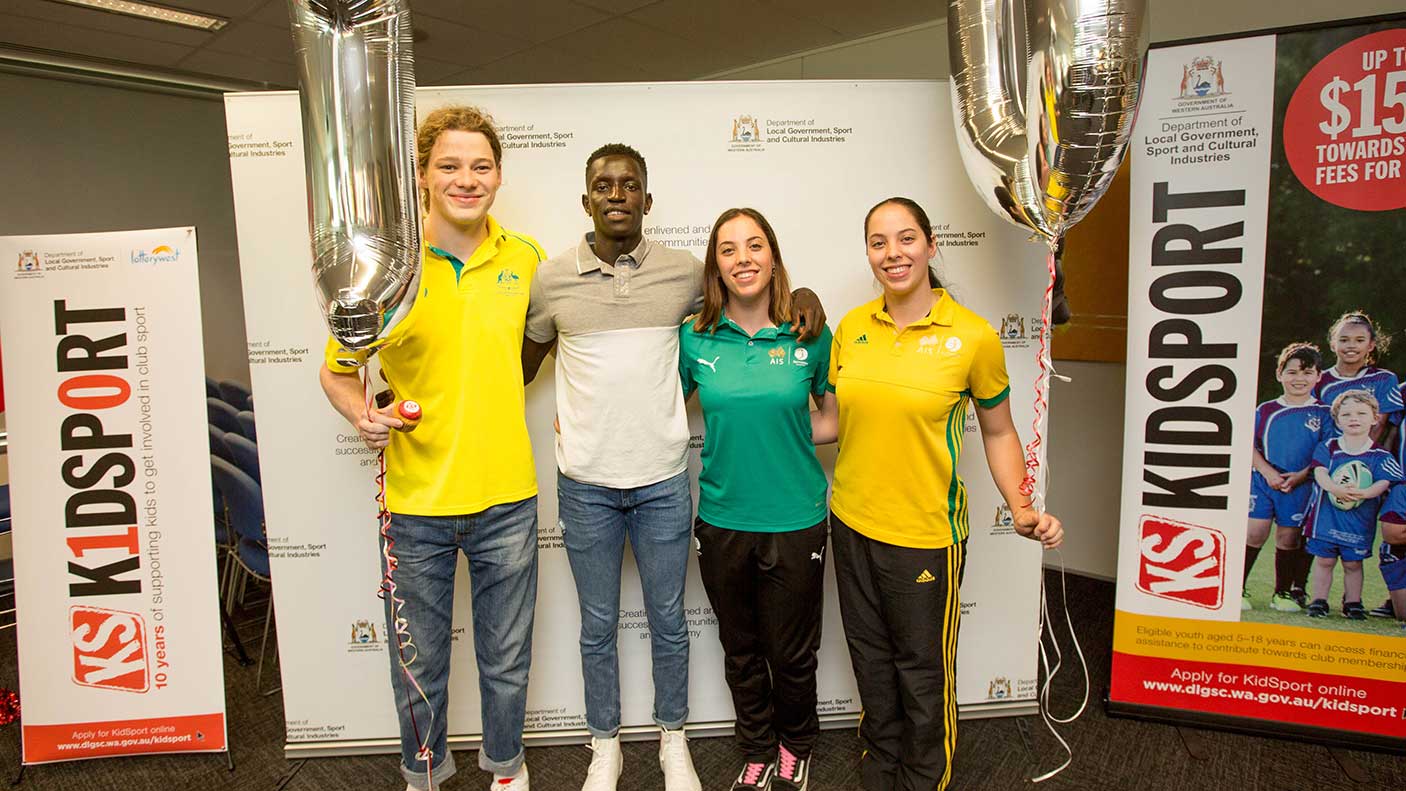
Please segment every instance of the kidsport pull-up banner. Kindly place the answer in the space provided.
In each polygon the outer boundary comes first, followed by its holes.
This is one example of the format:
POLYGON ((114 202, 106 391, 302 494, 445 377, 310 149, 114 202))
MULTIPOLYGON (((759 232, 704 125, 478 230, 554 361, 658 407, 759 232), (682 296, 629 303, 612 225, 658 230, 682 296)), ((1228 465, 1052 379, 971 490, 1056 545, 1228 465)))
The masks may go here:
POLYGON ((1406 372, 1406 17, 1397 16, 1155 47, 1149 54, 1132 162, 1127 398, 1116 621, 1109 709, 1113 713, 1277 734, 1358 747, 1406 750, 1406 487, 1402 473, 1401 382, 1406 372))
POLYGON ((0 238, 0 260, 7 262, 0 294, 0 332, 5 350, 18 642, 24 764, 165 752, 224 751, 227 744, 218 606, 195 228, 156 230, 0 238))

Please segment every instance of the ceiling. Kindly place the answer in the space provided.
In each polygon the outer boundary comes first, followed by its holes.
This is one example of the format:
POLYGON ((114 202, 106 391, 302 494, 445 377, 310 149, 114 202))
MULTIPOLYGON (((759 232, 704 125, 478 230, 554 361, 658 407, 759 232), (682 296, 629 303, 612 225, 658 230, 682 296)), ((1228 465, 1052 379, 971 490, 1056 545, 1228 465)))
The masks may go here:
MULTIPOLYGON (((668 80, 692 79, 931 20, 943 11, 938 0, 882 0, 861 5, 851 0, 501 0, 490 5, 468 0, 409 0, 419 40, 414 53, 418 84, 441 85, 668 80)), ((212 33, 43 0, 5 0, 0 3, 0 46, 8 57, 88 62, 170 77, 185 76, 234 88, 296 88, 287 0, 160 0, 162 5, 218 15, 232 20, 222 30, 212 33)))

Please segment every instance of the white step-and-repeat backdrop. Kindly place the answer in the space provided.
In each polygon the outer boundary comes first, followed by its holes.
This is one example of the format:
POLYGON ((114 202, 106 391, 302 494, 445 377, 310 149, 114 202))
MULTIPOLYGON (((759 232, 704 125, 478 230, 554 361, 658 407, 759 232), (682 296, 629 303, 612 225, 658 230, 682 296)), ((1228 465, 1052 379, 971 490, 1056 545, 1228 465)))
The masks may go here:
MULTIPOLYGON (((1007 348, 1017 425, 1028 435, 1044 249, 988 211, 969 186, 955 146, 946 83, 931 81, 506 86, 420 89, 416 97, 420 115, 447 104, 480 104, 496 118, 504 144, 504 184, 492 212, 506 227, 535 236, 550 256, 574 244, 592 226, 580 206, 586 156, 604 142, 627 142, 645 155, 654 205, 645 225, 651 239, 703 254, 712 221, 726 208, 747 204, 762 211, 775 226, 794 283, 816 290, 835 323, 848 310, 878 294, 865 257, 862 221, 867 208, 890 195, 910 195, 929 210, 942 246, 941 274, 958 299, 978 311, 1000 330, 1007 348)), ((317 381, 326 332, 312 293, 302 138, 296 93, 229 95, 227 116, 253 387, 256 401, 290 753, 392 749, 396 732, 381 611, 373 482, 375 458, 326 403, 317 381)), ((964 715, 1034 711, 1040 549, 1014 534, 989 476, 973 419, 961 468, 970 485, 972 535, 965 583, 958 688, 964 715)), ((557 522, 554 482, 552 365, 548 364, 527 392, 527 413, 540 480, 541 571, 527 727, 530 739, 585 739, 576 597, 557 522)), ((690 723, 726 727, 732 716, 714 618, 694 568, 686 597, 692 634, 690 723)), ((620 653, 625 728, 651 724, 649 645, 637 578, 628 564, 621 594, 620 653)), ((480 729, 466 578, 460 561, 449 732, 457 745, 473 741, 480 729)), ((820 660, 820 710, 828 721, 849 720, 860 710, 830 576, 820 660)), ((693 406, 695 474, 703 422, 693 406)), ((820 451, 827 469, 832 469, 833 447, 820 451)))

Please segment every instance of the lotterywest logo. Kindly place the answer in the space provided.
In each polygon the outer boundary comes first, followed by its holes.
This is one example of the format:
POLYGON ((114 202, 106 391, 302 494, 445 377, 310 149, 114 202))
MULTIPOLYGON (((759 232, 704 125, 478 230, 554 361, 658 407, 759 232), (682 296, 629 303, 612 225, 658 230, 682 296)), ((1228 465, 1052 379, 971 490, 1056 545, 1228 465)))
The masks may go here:
MULTIPOLYGON (((127 353, 126 310, 121 307, 71 309, 66 300, 54 300, 55 364, 59 380, 55 395, 65 415, 58 426, 59 476, 71 492, 64 502, 65 543, 70 557, 67 562, 68 592, 71 599, 101 598, 103 604, 140 601, 143 593, 137 500, 134 492, 138 466, 133 454, 133 434, 123 430, 123 417, 116 411, 132 398, 131 362, 127 353)), ((142 628, 142 620, 131 613, 75 606, 74 614, 96 612, 118 613, 126 622, 104 621, 120 631, 121 650, 129 650, 142 628)), ((79 623, 74 621, 74 649, 96 657, 104 650, 117 651, 109 633, 91 650, 79 645, 79 623)), ((85 646, 103 635, 101 630, 82 637, 85 646)), ((153 590, 152 602, 160 603, 160 588, 153 590)), ((160 621, 160 610, 153 610, 153 617, 160 621)))
POLYGON ((179 260, 180 251, 165 245, 159 245, 148 251, 140 249, 132 250, 130 256, 131 264, 147 264, 170 263, 179 260))
POLYGON ((1225 536, 1220 531, 1154 516, 1143 515, 1139 532, 1140 559, 1137 588, 1148 594, 1209 609, 1219 609, 1223 601, 1225 557, 1226 545, 1225 536))
POLYGON ((1225 337, 1214 341, 1206 338, 1202 324, 1237 307, 1244 291, 1235 266, 1243 262, 1244 248, 1232 242, 1244 236, 1244 220, 1236 220, 1202 229, 1186 217, 1207 217, 1206 211, 1190 215, 1192 210, 1218 209, 1217 220, 1234 219, 1245 206, 1245 190, 1173 193, 1166 181, 1153 184, 1152 219, 1159 226, 1153 235, 1149 261, 1154 271, 1165 271, 1150 284, 1148 298, 1151 307, 1165 316, 1150 328, 1147 355, 1153 366, 1143 383, 1151 399, 1166 405, 1152 410, 1145 419, 1142 505, 1147 507, 1225 511, 1228 501, 1234 421, 1226 409, 1219 407, 1237 392, 1236 371, 1219 361, 1235 361, 1239 352, 1238 336, 1223 330, 1225 337))
MULTIPOLYGON (((77 685, 142 693, 148 690, 148 656, 144 623, 139 614, 79 605, 70 608, 70 634, 73 646, 73 680, 77 685)), ((162 629, 158 626, 158 638, 162 629)))

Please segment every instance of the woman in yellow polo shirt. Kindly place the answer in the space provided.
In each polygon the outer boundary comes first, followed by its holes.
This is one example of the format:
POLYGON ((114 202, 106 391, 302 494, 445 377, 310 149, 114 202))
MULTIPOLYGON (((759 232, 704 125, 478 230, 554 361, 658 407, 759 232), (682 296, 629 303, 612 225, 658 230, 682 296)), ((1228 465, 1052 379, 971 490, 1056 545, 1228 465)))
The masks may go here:
POLYGON ((815 443, 839 440, 831 504, 831 533, 842 618, 863 707, 861 780, 867 791, 930 791, 949 787, 956 726, 955 665, 960 605, 958 590, 963 571, 968 523, 965 485, 955 471, 962 445, 969 401, 973 401, 992 478, 1012 511, 1017 532, 1054 549, 1063 539, 1059 519, 1035 511, 1019 490, 1025 474, 1021 445, 1010 414, 1004 353, 996 332, 983 318, 952 300, 928 265, 937 253, 930 222, 921 207, 907 198, 890 198, 872 208, 864 221, 869 263, 884 295, 847 313, 834 333, 827 398, 813 418, 815 443))

